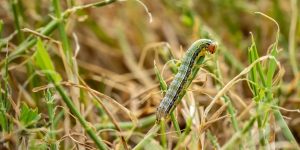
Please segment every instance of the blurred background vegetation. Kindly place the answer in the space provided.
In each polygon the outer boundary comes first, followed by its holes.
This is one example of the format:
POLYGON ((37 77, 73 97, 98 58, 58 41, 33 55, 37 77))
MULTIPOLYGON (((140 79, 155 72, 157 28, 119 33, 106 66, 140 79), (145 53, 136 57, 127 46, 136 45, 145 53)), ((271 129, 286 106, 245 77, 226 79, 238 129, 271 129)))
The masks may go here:
MULTIPOLYGON (((0 149, 73 149, 93 149, 105 145, 112 149, 121 149, 132 148, 142 140, 147 132, 155 122, 155 111, 163 96, 160 91, 159 82, 156 78, 154 68, 154 60, 167 83, 171 82, 172 73, 167 64, 170 59, 181 59, 189 45, 199 38, 211 38, 219 43, 217 54, 208 57, 208 61, 192 86, 176 113, 180 128, 185 136, 175 134, 172 123, 167 124, 167 143, 162 139, 166 138, 161 134, 151 137, 144 149, 163 149, 182 148, 186 146, 190 149, 210 149, 222 147, 237 142, 236 148, 245 149, 255 149, 259 146, 266 148, 297 148, 294 143, 300 140, 299 112, 300 100, 299 63, 300 59, 300 3, 296 0, 249 0, 245 1, 223 0, 117 0, 98 1, 92 0, 29 0, 0 0, 0 27, 1 107, 0 119, 1 127, 0 149), (221 101, 215 105, 208 115, 213 116, 216 111, 220 111, 216 120, 203 127, 203 119, 209 121, 209 116, 203 116, 203 109, 209 105, 213 97, 230 81, 254 61, 250 56, 254 43, 259 56, 272 54, 280 64, 281 68, 275 70, 275 75, 270 77, 271 84, 265 88, 263 79, 255 76, 256 70, 251 70, 252 74, 245 74, 242 79, 231 88, 227 96, 232 109, 226 111, 221 101), (284 118, 289 131, 282 129, 281 123, 273 112, 275 108, 281 112, 279 116, 284 118), (188 105, 195 106, 198 116, 194 117, 192 125, 188 125, 189 112, 193 109, 188 105), (275 22, 256 12, 260 12, 273 18, 280 27, 278 44, 276 40, 278 30, 275 22), (268 97, 260 96, 270 92, 273 102, 260 100, 268 97), (254 119, 256 123, 251 123, 253 116, 261 116, 254 119), (294 137, 286 136, 290 131, 294 137), (193 132, 186 132, 187 126, 193 132), (174 55, 164 55, 166 51, 174 55), (179 140, 182 145, 175 145, 179 140), (276 48, 276 56, 272 52, 276 48), (257 92, 254 86, 258 86, 257 92), (233 125, 236 120, 237 126, 233 125)), ((267 78, 270 67, 270 60, 260 61, 263 74, 267 78)))

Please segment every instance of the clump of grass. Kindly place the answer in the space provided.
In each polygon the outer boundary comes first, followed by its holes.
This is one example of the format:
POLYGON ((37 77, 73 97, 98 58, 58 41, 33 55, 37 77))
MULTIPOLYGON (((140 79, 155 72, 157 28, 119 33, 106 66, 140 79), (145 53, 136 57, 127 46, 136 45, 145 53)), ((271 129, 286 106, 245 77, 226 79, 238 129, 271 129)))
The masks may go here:
POLYGON ((208 1, 200 5, 191 1, 173 1, 163 0, 158 2, 142 1, 127 1, 121 4, 119 0, 110 0, 87 3, 83 1, 62 1, 54 0, 43 3, 29 3, 23 0, 0 1, 1 20, 0 25, 0 149, 133 149, 270 149, 299 149, 299 127, 297 127, 299 91, 299 71, 297 51, 299 47, 299 31, 298 2, 294 0, 286 2, 276 1, 208 1), (173 76, 177 73, 179 64, 185 50, 191 43, 200 38, 209 38, 219 42, 217 54, 207 60, 200 70, 195 70, 194 79, 178 107, 171 114, 169 119, 156 124, 155 111, 173 76), (251 12, 264 11, 259 14, 272 20, 271 23, 251 12))

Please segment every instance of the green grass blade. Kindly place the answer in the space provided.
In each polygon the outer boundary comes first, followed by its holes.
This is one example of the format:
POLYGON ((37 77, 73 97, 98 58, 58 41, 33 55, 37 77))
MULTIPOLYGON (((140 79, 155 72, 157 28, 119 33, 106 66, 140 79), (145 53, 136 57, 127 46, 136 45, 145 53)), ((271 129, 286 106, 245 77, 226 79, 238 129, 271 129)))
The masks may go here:
POLYGON ((58 26, 59 32, 62 42, 62 46, 68 62, 70 66, 71 65, 72 67, 72 52, 70 48, 69 42, 65 29, 64 20, 62 19, 64 19, 63 15, 61 11, 60 5, 60 1, 58 0, 52 0, 52 2, 54 9, 56 18, 58 21, 58 26))
POLYGON ((12 0, 11 5, 13 13, 14 19, 15 29, 16 27, 18 40, 20 42, 24 40, 25 37, 22 31, 21 32, 21 27, 20 23, 21 19, 20 4, 21 3, 17 0, 12 0))
POLYGON ((293 143, 298 150, 299 148, 299 147, 297 143, 297 141, 294 137, 292 133, 288 127, 288 126, 285 121, 279 110, 275 110, 273 111, 276 121, 280 127, 285 137, 291 142, 292 142, 292 145, 293 143))
POLYGON ((100 137, 96 135, 95 131, 93 129, 84 118, 77 109, 72 101, 67 95, 65 91, 61 85, 58 83, 61 81, 61 77, 57 74, 54 68, 54 66, 51 60, 49 55, 45 49, 43 44, 41 40, 38 38, 36 58, 37 65, 43 70, 47 77, 50 82, 54 83, 56 89, 62 98, 62 99, 66 104, 70 110, 71 112, 78 120, 87 133, 95 143, 99 149, 107 149, 106 145, 105 145, 100 137))

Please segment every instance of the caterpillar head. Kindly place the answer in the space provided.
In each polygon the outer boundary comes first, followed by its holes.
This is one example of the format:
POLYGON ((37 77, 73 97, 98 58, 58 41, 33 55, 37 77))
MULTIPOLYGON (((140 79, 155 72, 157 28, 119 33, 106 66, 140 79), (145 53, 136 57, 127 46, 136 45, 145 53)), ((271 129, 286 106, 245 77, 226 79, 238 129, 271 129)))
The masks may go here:
POLYGON ((214 54, 217 48, 217 42, 213 42, 213 43, 208 44, 207 49, 211 54, 214 54))
POLYGON ((217 42, 215 42, 209 39, 200 39, 196 41, 192 44, 192 48, 194 46, 198 47, 196 48, 201 50, 200 51, 204 50, 205 51, 210 52, 211 54, 215 53, 215 52, 217 48, 217 42))

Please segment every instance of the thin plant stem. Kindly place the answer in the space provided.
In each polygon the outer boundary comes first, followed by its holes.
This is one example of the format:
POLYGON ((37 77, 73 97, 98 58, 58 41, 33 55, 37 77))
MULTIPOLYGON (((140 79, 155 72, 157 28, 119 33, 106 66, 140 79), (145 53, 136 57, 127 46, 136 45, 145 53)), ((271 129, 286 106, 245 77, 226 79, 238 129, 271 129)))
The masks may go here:
MULTIPOLYGON (((156 120, 156 116, 155 115, 151 115, 141 119, 139 119, 137 125, 133 123, 131 122, 133 121, 119 122, 119 127, 122 129, 129 129, 136 128, 141 129, 146 127, 150 127, 149 126, 154 124, 156 120)), ((116 129, 115 125, 113 123, 109 123, 105 124, 101 123, 103 124, 96 124, 95 126, 97 130, 108 129, 116 129)))
POLYGON ((13 11, 14 21, 17 32, 18 41, 20 42, 24 40, 24 35, 22 31, 21 33, 21 27, 20 22, 21 18, 20 7, 19 8, 20 2, 17 0, 11 0, 11 5, 13 6, 11 6, 13 11))
MULTIPOLYGON (((228 96, 224 95, 223 97, 222 95, 222 98, 226 104, 227 102, 228 104, 227 110, 230 115, 231 120, 233 127, 235 131, 239 131, 240 130, 239 128, 237 119, 235 113, 236 111, 233 105, 232 104, 231 100, 228 96)), ((216 68, 217 68, 216 72, 216 76, 221 79, 220 81, 222 81, 222 78, 220 66, 216 59, 215 60, 216 68)), ((217 83, 219 88, 223 86, 223 83, 215 82, 217 83)))
POLYGON ((296 56, 297 58, 296 51, 296 45, 295 40, 296 42, 296 37, 297 31, 296 33, 297 26, 298 10, 298 6, 297 4, 298 0, 291 0, 291 12, 292 10, 291 19, 289 35, 289 57, 293 72, 295 77, 299 74, 298 69, 297 61, 296 56))
POLYGON ((181 135, 181 131, 179 125, 179 124, 174 113, 174 112, 175 111, 171 112, 170 117, 171 115, 171 119, 175 129, 177 135, 180 136, 181 135))
POLYGON ((166 124, 165 119, 163 119, 160 121, 160 125, 161 137, 161 142, 164 149, 167 149, 167 143, 166 128, 166 124))
POLYGON ((192 119, 190 116, 189 119, 188 117, 186 122, 187 122, 184 132, 183 131, 183 135, 182 133, 178 141, 177 142, 177 143, 174 149, 176 149, 176 150, 181 148, 183 142, 187 136, 190 132, 191 131, 192 119))
POLYGON ((99 136, 97 136, 95 131, 93 129, 84 118, 78 110, 77 110, 72 101, 67 95, 65 91, 62 86, 56 83, 55 86, 55 88, 58 92, 62 98, 62 99, 66 104, 72 113, 78 120, 84 129, 91 138, 95 143, 98 148, 102 150, 108 149, 106 145, 99 136))
POLYGON ((57 150, 56 143, 55 145, 56 138, 55 131, 54 133, 55 129, 55 126, 54 121, 55 115, 54 104, 55 106, 54 100, 53 98, 50 90, 47 90, 45 95, 47 106, 49 118, 50 127, 49 136, 52 142, 51 141, 50 148, 52 150, 57 150))
POLYGON ((72 67, 72 52, 70 48, 69 42, 66 31, 65 30, 64 20, 63 15, 61 11, 60 5, 60 1, 56 0, 52 0, 52 5, 53 3, 54 10, 56 17, 56 18, 58 22, 58 27, 60 35, 62 42, 62 46, 68 62, 70 66, 71 65, 72 67))
POLYGON ((133 149, 134 150, 139 150, 143 149, 143 148, 145 145, 146 144, 150 141, 159 130, 160 127, 159 127, 157 123, 148 131, 148 132, 143 138, 133 149))

